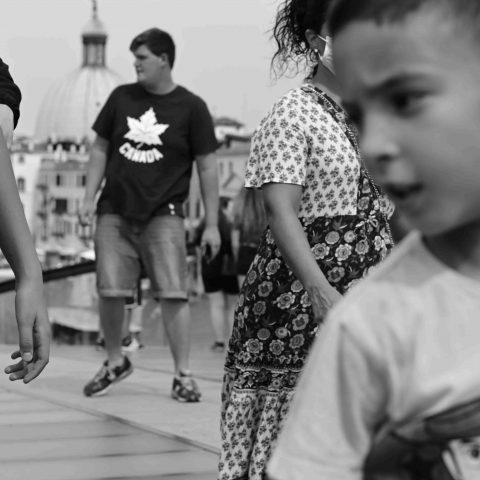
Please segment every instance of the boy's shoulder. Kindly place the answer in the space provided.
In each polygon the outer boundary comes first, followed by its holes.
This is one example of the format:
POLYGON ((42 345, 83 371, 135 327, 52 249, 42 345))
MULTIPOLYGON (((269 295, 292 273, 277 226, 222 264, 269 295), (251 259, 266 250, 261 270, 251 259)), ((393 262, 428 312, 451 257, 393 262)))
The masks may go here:
POLYGON ((326 326, 334 330, 344 338, 349 338, 358 345, 362 345, 371 350, 397 352, 399 359, 422 337, 426 338, 434 332, 445 329, 445 322, 463 323, 469 325, 480 308, 479 282, 463 275, 438 260, 427 248, 418 232, 412 232, 393 250, 389 257, 371 271, 367 277, 351 289, 345 296, 329 313, 326 320, 326 326))
POLYGON ((438 274, 447 269, 434 259, 425 247, 418 232, 412 232, 400 243, 382 263, 374 268, 366 277, 353 287, 332 311, 330 316, 347 325, 354 325, 360 328, 372 326, 380 321, 384 324, 399 323, 405 326, 417 316, 413 313, 426 306, 421 300, 430 294, 432 287, 430 280, 438 274))
POLYGON ((366 278, 359 282, 351 291, 353 293, 362 289, 377 288, 382 285, 387 288, 404 283, 410 285, 412 280, 419 281, 429 275, 432 268, 431 256, 424 246, 419 232, 413 231, 408 234, 391 252, 386 259, 372 269, 366 278))

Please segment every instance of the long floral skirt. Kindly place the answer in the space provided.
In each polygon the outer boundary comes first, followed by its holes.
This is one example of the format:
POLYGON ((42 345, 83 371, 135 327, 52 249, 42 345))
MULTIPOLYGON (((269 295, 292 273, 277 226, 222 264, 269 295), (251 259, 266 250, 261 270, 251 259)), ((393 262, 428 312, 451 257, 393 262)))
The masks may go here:
MULTIPOLYGON (((222 398, 221 423, 221 450, 218 480, 264 480, 266 465, 288 411, 297 381, 320 325, 314 322, 308 294, 283 260, 271 234, 267 228, 240 293, 235 313, 235 321, 226 359, 222 398)), ((326 219, 322 218, 303 226, 313 254, 328 281, 342 294, 366 273, 370 267, 385 257, 390 247, 388 234, 375 216, 366 212, 364 220, 349 216, 326 219)))

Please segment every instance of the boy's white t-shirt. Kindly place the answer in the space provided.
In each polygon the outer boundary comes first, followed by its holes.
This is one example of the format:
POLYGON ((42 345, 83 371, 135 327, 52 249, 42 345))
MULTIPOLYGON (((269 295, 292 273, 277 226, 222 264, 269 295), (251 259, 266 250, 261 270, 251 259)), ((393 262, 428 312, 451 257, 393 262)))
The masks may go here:
POLYGON ((291 409, 270 462, 268 472, 274 480, 361 479, 364 461, 372 445, 394 429, 407 434, 426 417, 480 397, 480 282, 461 275, 438 261, 425 247, 417 232, 409 235, 371 275, 351 291, 331 312, 314 345, 297 389, 291 409))

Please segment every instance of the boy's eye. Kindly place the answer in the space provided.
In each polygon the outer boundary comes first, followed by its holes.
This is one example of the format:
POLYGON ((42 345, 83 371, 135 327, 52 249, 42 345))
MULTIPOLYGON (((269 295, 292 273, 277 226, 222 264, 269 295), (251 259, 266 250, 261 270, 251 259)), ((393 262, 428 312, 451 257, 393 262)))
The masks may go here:
POLYGON ((420 101, 424 98, 425 94, 422 92, 404 92, 392 94, 390 98, 390 102, 396 110, 402 113, 414 113, 415 109, 420 106, 420 101))

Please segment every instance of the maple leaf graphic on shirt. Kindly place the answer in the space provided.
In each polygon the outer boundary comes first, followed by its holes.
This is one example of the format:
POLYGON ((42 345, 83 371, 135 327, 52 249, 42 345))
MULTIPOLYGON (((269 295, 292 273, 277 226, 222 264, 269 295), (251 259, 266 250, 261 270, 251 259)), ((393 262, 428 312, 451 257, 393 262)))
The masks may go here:
POLYGON ((163 144, 159 136, 164 133, 169 126, 168 124, 159 124, 152 107, 137 119, 127 116, 127 122, 129 130, 124 136, 126 138, 140 144, 155 145, 161 145, 163 144))

